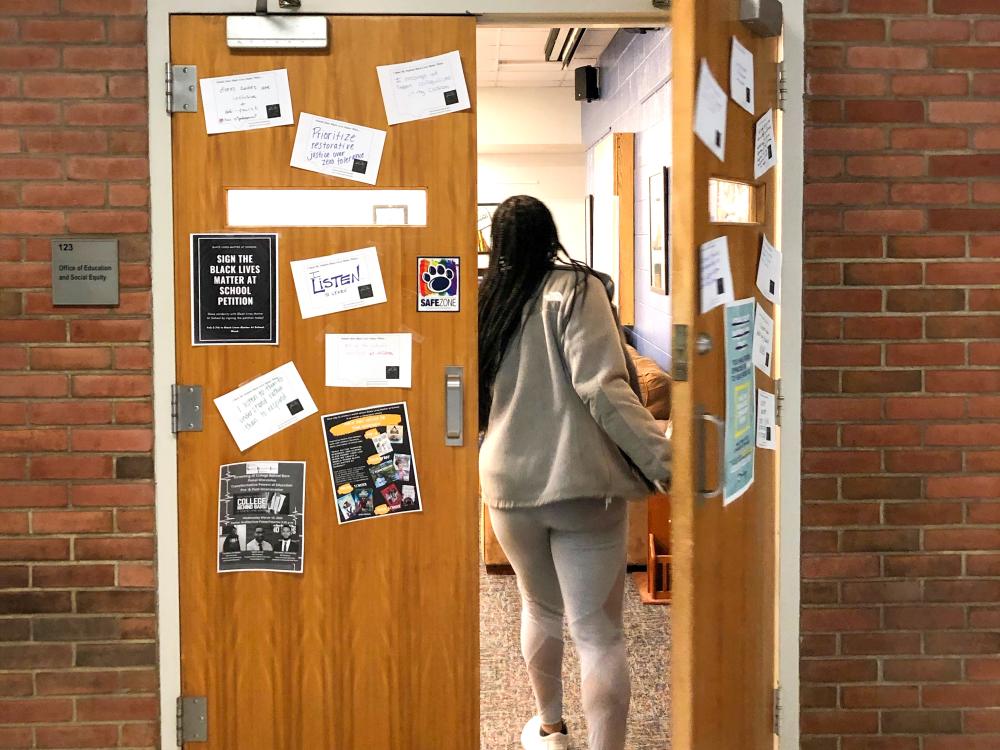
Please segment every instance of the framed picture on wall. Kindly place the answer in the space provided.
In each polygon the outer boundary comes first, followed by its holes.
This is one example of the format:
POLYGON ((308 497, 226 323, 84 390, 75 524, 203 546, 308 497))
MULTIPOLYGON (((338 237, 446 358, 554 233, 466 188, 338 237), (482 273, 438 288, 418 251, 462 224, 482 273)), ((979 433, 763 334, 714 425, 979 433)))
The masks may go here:
POLYGON ((669 295, 669 262, 670 236, 669 213, 669 169, 665 167, 649 177, 649 190, 647 203, 649 210, 649 253, 650 285, 652 292, 669 295))

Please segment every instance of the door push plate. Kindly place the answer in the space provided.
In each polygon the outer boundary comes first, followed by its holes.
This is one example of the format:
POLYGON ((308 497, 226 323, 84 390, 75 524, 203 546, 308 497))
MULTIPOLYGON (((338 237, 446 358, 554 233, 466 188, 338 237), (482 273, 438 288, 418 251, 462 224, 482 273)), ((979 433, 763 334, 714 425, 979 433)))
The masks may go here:
POLYGON ((445 446, 462 446, 464 442, 463 430, 464 416, 464 368, 457 366, 447 366, 445 370, 445 446))
POLYGON ((172 388, 172 431, 175 433, 191 431, 203 431, 202 386, 198 385, 193 386, 179 385, 174 384, 172 388))

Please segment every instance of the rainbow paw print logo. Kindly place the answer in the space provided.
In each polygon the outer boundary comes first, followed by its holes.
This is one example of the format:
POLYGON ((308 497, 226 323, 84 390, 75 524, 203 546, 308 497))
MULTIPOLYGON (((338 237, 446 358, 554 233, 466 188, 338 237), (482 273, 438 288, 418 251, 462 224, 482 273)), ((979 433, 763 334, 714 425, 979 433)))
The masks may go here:
POLYGON ((420 257, 418 261, 418 310, 424 312, 455 312, 459 310, 459 298, 460 278, 459 269, 460 259, 456 257, 420 257))

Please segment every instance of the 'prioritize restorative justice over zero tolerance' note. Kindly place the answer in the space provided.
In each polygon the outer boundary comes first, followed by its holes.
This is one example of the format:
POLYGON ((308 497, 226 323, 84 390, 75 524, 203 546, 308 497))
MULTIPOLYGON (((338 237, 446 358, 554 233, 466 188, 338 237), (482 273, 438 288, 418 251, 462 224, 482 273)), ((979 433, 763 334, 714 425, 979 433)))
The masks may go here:
POLYGON ((386 136, 386 132, 303 112, 300 117, 289 166, 372 185, 376 183, 386 136))

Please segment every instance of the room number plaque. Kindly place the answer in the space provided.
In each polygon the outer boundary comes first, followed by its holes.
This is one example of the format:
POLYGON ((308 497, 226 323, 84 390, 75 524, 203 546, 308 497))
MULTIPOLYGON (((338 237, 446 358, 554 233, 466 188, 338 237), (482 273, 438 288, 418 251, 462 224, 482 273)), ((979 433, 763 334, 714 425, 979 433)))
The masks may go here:
POLYGON ((88 305, 115 306, 119 304, 119 272, 118 241, 114 239, 70 238, 55 238, 51 242, 52 268, 52 295, 53 305, 84 306, 88 305))

